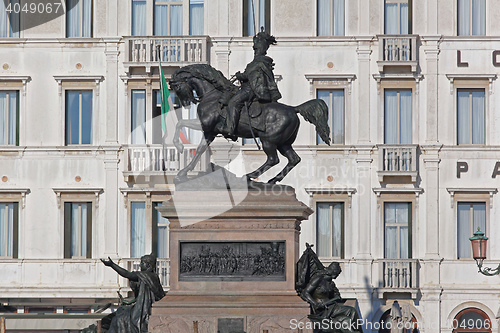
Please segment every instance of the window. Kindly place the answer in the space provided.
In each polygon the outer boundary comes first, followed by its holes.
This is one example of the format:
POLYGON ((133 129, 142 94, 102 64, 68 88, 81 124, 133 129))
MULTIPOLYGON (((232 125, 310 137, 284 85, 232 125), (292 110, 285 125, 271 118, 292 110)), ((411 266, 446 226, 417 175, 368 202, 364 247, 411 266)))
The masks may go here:
POLYGON ((17 258, 18 250, 17 252, 18 238, 18 202, 0 202, 0 257, 6 257, 17 258))
POLYGON ((459 202, 457 205, 457 220, 458 238, 457 242, 458 248, 458 258, 472 258, 471 247, 469 237, 471 237, 478 227, 484 232, 486 233, 486 204, 483 202, 459 202))
POLYGON ((92 236, 92 202, 64 202, 64 232, 65 236, 64 257, 67 258, 91 258, 92 236))
POLYGON ((92 91, 72 91, 68 90, 66 93, 66 145, 71 145, 92 144, 92 91))
POLYGON ((131 205, 131 258, 138 258, 146 254, 146 202, 132 202, 131 205))
POLYGON ((146 30, 147 26, 146 4, 146 0, 132 0, 132 36, 146 36, 147 34, 146 30))
POLYGON ((454 328, 453 333, 481 332, 487 333, 491 333, 492 323, 487 314, 479 309, 475 308, 468 308, 463 310, 454 318, 453 323, 454 328))
MULTIPOLYGON (((344 114, 345 106, 344 89, 338 89, 336 90, 317 90, 317 98, 323 100, 328 105, 329 111, 329 124, 331 132, 332 144, 344 144, 345 136, 344 114)), ((324 144, 324 141, 317 134, 317 144, 324 144)))
POLYGON ((253 36, 261 30, 261 27, 264 27, 265 31, 271 34, 270 27, 270 0, 244 0, 243 3, 244 8, 243 9, 243 36, 253 36))
POLYGON ((161 1, 157 0, 154 3, 154 35, 159 36, 182 35, 182 1, 165 0, 161 1))
POLYGON ((486 23, 486 0, 458 0, 458 36, 477 35, 485 35, 486 23))
POLYGON ((157 258, 169 258, 169 222, 167 218, 162 217, 160 212, 155 208, 161 206, 161 202, 153 202, 153 239, 152 244, 153 252, 156 254, 157 258))
POLYGON ((19 143, 19 91, 0 91, 0 145, 18 145, 19 143))
POLYGON ((485 93, 484 89, 457 89, 457 127, 458 139, 457 137, 458 144, 485 144, 485 93))
POLYGON ((345 35, 345 0, 318 0, 317 4, 318 22, 318 36, 341 36, 345 35))
POLYGON ((132 90, 132 120, 131 118, 132 131, 131 144, 146 144, 146 95, 145 90, 132 90))
POLYGON ((20 17, 20 11, 15 8, 20 5, 20 0, 5 0, 0 2, 0 37, 19 37, 20 23, 19 19, 20 17), (10 13, 6 11, 10 9, 10 13))
POLYGON ((385 138, 384 140, 385 144, 411 144, 412 138, 412 123, 411 119, 412 113, 411 111, 412 107, 412 93, 411 89, 403 90, 392 90, 386 89, 384 97, 384 134, 385 138))
POLYGON ((161 202, 153 202, 152 205, 148 204, 148 206, 145 201, 131 201, 131 257, 134 258, 138 258, 144 255, 152 252, 159 258, 169 258, 169 229, 168 227, 169 221, 161 216, 161 215, 156 209, 156 207, 161 206, 161 202))
POLYGON ((190 14, 189 35, 204 35, 204 0, 190 0, 190 11, 189 16, 190 14))
MULTIPOLYGON (((133 89, 131 93, 131 144, 161 144, 163 141, 163 134, 161 122, 161 95, 159 90, 153 90, 152 101, 146 101, 146 91, 142 89, 133 89), (150 103, 151 112, 146 112, 148 103, 150 103)), ((174 92, 170 91, 170 99, 173 103, 170 107, 171 111, 175 108, 179 107, 180 103, 174 92)), ((196 117, 196 105, 192 103, 189 113, 195 117, 196 117)), ((191 131, 201 133, 200 131, 189 130, 191 135, 191 131)))
POLYGON ((401 34, 405 35, 411 33, 411 0, 385 0, 385 34, 393 35, 396 34, 401 34))
POLYGON ((67 10, 66 19, 66 37, 92 37, 92 0, 67 0, 66 5, 67 10))
POLYGON ((385 258, 390 259, 406 259, 411 258, 411 226, 412 202, 393 203, 387 202, 384 205, 385 242, 385 258))
POLYGON ((317 253, 319 257, 325 257, 344 258, 344 203, 318 202, 316 211, 317 217, 317 236, 316 240, 317 246, 317 253))

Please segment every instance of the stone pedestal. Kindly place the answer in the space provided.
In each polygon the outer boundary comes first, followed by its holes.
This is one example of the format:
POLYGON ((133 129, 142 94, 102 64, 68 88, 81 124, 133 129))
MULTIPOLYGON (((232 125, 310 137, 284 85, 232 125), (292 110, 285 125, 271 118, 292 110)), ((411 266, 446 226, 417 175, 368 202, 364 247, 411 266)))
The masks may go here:
POLYGON ((179 191, 159 209, 162 215, 170 220, 170 255, 171 261, 170 290, 162 300, 154 304, 149 322, 150 332, 195 333, 241 333, 308 332, 308 330, 298 330, 299 323, 308 322, 309 305, 298 297, 294 288, 295 276, 295 264, 299 257, 299 245, 300 223, 312 213, 311 209, 297 200, 293 188, 286 186, 274 186, 257 189, 233 191, 222 190, 200 191, 179 191))

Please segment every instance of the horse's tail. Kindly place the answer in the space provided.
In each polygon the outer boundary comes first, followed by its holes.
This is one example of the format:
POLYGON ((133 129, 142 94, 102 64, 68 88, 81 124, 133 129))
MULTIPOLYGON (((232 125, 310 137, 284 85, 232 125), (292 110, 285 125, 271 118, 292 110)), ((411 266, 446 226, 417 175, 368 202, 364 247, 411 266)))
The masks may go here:
POLYGON ((295 111, 299 113, 309 122, 315 125, 317 132, 323 141, 329 145, 330 145, 330 129, 328 123, 328 115, 329 111, 328 107, 324 101, 319 99, 312 99, 300 105, 295 107, 295 111))

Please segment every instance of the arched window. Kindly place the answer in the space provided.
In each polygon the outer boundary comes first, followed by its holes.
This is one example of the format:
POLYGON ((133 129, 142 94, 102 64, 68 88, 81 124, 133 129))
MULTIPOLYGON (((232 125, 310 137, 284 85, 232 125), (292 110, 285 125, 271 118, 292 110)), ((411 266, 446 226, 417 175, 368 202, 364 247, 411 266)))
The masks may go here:
MULTIPOLYGON (((404 322, 400 319, 398 320, 399 326, 401 330, 397 332, 406 333, 419 333, 417 321, 414 315, 412 313, 410 321, 404 322)), ((379 333, 391 333, 391 329, 393 322, 391 316, 391 311, 389 308, 382 316, 379 322, 380 326, 379 333)))
POLYGON ((461 333, 478 332, 491 333, 491 321, 485 313, 479 309, 475 308, 467 308, 458 313, 454 319, 453 324, 453 333, 461 333))

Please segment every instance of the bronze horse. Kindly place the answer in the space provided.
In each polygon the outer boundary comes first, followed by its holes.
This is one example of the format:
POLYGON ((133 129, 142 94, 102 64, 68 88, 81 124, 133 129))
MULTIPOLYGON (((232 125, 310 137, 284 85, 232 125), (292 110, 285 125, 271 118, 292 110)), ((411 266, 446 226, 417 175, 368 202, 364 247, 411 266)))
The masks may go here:
MULTIPOLYGON (((203 131, 205 140, 201 141, 191 162, 177 174, 176 181, 187 180, 187 173, 193 169, 203 153, 218 134, 224 134, 226 109, 221 110, 220 99, 222 94, 234 94, 239 87, 229 81, 221 72, 206 64, 196 64, 183 67, 175 72, 169 82, 170 86, 179 98, 182 105, 186 107, 193 103, 198 103, 197 113, 199 119, 181 120, 177 123, 174 138, 174 144, 179 152, 183 152, 183 146, 179 139, 180 130, 184 127, 203 131), (193 89, 196 93, 196 98, 193 93, 193 89)), ((328 107, 324 101, 317 99, 313 99, 296 107, 290 106, 276 102, 261 104, 262 110, 260 117, 264 117, 265 131, 253 128, 254 136, 260 138, 263 149, 267 156, 266 162, 256 170, 246 175, 249 180, 257 178, 273 166, 279 163, 277 150, 288 159, 288 163, 281 172, 268 182, 275 183, 281 181, 301 160, 292 147, 297 135, 300 123, 297 113, 301 114, 306 120, 315 125, 318 133, 325 143, 330 144, 328 120, 328 107)), ((252 130, 249 125, 240 119, 236 133, 239 138, 252 138, 252 130)), ((242 113, 247 111, 244 107, 242 113)))

